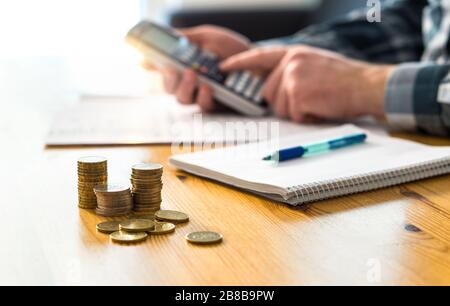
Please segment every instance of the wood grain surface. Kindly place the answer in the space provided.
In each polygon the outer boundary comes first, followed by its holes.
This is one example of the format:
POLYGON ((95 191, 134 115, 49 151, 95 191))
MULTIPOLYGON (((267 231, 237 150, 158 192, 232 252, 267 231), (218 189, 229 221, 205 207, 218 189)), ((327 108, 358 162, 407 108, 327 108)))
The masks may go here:
MULTIPOLYGON (((2 232, 0 236, 0 284, 82 284, 189 285, 300 285, 304 284, 411 285, 450 285, 450 176, 440 177, 392 188, 324 201, 298 209, 275 203, 205 180, 177 171, 166 164, 171 151, 169 146, 105 148, 45 149, 43 139, 49 124, 50 116, 41 111, 46 100, 35 91, 38 100, 28 105, 21 90, 0 94, 5 102, 0 123, 0 139, 2 143, 0 166, 2 232), (77 205, 77 192, 76 159, 89 155, 100 155, 109 158, 110 182, 127 183, 132 164, 145 161, 157 162, 165 164, 163 198, 163 208, 179 210, 189 214, 191 222, 178 226, 175 233, 167 236, 150 237, 147 242, 137 245, 123 246, 111 243, 107 235, 96 232, 96 224, 104 220, 90 211, 78 210, 77 205), (196 229, 218 231, 224 235, 224 242, 219 245, 202 247, 188 244, 183 236, 196 229)), ((450 140, 399 134, 397 136, 437 145, 450 145, 450 140)), ((31 68, 24 64, 22 74, 31 68)), ((55 102, 55 97, 51 95, 47 100, 55 102)))

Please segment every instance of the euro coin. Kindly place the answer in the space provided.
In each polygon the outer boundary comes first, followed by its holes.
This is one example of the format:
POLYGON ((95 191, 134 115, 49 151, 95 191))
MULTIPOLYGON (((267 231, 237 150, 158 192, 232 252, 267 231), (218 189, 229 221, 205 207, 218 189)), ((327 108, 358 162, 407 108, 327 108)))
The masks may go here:
POLYGON ((142 242, 146 240, 148 236, 148 234, 143 232, 139 233, 131 233, 119 231, 110 234, 110 237, 113 242, 122 243, 135 243, 142 242))
POLYGON ((201 231, 203 232, 195 232, 191 233, 186 236, 187 241, 194 244, 204 244, 202 245, 210 244, 214 244, 219 243, 223 241, 223 237, 221 234, 213 232, 205 231, 201 231))
POLYGON ((93 209, 97 207, 97 198, 94 192, 94 188, 100 185, 105 185, 107 182, 107 160, 102 157, 90 156, 92 157, 84 157, 79 159, 77 163, 78 165, 78 179, 79 207, 83 209, 93 209))
MULTIPOLYGON (((95 211, 96 215, 103 217, 115 217, 128 216, 131 210, 132 209, 126 210, 121 211, 123 212, 118 212, 104 211, 98 210, 98 208, 96 208, 95 211)), ((95 208, 90 208, 93 209, 95 208)))
POLYGON ((155 228, 155 224, 153 221, 146 219, 134 219, 130 220, 124 221, 120 223, 120 230, 123 231, 134 233, 139 232, 147 232, 152 230, 155 228))
POLYGON ((144 212, 153 213, 160 210, 162 200, 161 193, 163 186, 162 182, 163 166, 159 164, 149 163, 144 163, 142 164, 134 165, 132 168, 132 173, 131 178, 133 199, 134 205, 134 210, 138 212, 144 212))
POLYGON ((156 222, 155 225, 154 229, 150 231, 148 231, 149 234, 154 235, 162 235, 172 233, 174 232, 176 227, 174 224, 165 222, 156 222))
POLYGON ((97 193, 102 193, 106 194, 115 193, 123 193, 129 191, 129 187, 122 186, 118 185, 101 185, 103 186, 98 186, 94 188, 94 191, 97 193))
POLYGON ((87 157, 83 157, 78 160, 78 163, 81 164, 91 164, 89 165, 96 164, 103 164, 107 163, 107 159, 102 157, 94 156, 89 156, 87 157))
POLYGON ((109 184, 109 185, 98 186, 94 188, 97 204, 96 213, 101 216, 107 217, 122 216, 128 215, 132 211, 133 207, 133 201, 131 191, 129 187, 122 186, 109 184))
POLYGON ((157 220, 164 221, 179 223, 189 222, 189 216, 186 214, 181 212, 169 210, 160 210, 155 213, 155 217, 157 220))
POLYGON ((132 167, 132 171, 135 172, 141 173, 142 172, 152 172, 161 171, 163 170, 163 166, 159 164, 153 163, 142 163, 140 164, 135 165, 132 167))
POLYGON ((109 222, 104 222, 97 224, 96 228, 97 228, 98 231, 102 233, 109 234, 119 231, 120 231, 120 226, 119 228, 120 222, 116 221, 111 221, 109 222))
POLYGON ((144 213, 140 214, 141 213, 137 213, 129 217, 129 220, 144 219, 146 219, 154 221, 155 219, 154 214, 148 214, 144 213))

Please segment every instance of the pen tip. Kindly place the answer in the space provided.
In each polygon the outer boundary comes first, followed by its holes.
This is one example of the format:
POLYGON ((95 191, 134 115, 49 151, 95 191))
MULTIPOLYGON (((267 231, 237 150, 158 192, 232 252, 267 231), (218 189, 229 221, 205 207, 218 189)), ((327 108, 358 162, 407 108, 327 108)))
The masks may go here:
POLYGON ((272 159, 272 157, 271 156, 267 156, 263 158, 263 161, 271 161, 272 159))

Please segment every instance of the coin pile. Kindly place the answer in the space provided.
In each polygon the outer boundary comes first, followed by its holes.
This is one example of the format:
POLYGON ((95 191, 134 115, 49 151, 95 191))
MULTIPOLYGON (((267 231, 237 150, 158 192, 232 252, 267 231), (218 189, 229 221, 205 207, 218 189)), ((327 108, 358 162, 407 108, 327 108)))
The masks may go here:
POLYGON ((96 196, 94 192, 94 188, 99 185, 107 184, 107 159, 100 157, 85 157, 78 160, 78 181, 79 207, 83 209, 95 209, 97 206, 97 200, 96 196))
POLYGON ((147 219, 132 219, 134 218, 124 221, 110 221, 101 223, 97 225, 97 230, 102 233, 109 234, 112 241, 119 243, 138 243, 146 240, 149 235, 163 235, 173 233, 176 227, 174 224, 165 222, 159 222, 147 219))
POLYGON ((160 210, 162 200, 161 193, 163 185, 161 180, 163 172, 163 166, 159 164, 145 163, 147 164, 139 164, 132 167, 132 174, 131 178, 133 199, 134 203, 134 209, 136 212, 149 213, 154 213, 160 210))
MULTIPOLYGON (((113 242, 126 244, 142 242, 146 240, 149 236, 156 235, 166 235, 174 232, 177 224, 189 221, 189 216, 182 212, 166 210, 162 210, 155 213, 155 220, 152 220, 140 217, 137 219, 133 218, 123 221, 109 221, 100 223, 96 226, 98 231, 105 234, 110 234, 110 238, 113 242), (168 222, 163 222, 159 220, 163 220, 168 222)), ((186 235, 185 238, 189 243, 201 245, 208 245, 221 243, 224 240, 222 234, 208 231, 202 231, 200 232, 193 232, 186 235)))
POLYGON ((132 211, 133 207, 133 203, 131 191, 129 187, 118 186, 110 185, 105 185, 101 186, 98 186, 93 189, 97 198, 97 206, 96 211, 97 215, 107 217, 111 217, 127 215, 132 211))

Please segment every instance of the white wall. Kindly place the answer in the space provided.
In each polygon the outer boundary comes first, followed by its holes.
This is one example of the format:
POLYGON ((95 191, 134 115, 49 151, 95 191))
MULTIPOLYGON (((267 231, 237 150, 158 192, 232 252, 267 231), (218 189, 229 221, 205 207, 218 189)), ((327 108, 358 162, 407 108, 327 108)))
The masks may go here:
POLYGON ((60 0, 0 0, 0 55, 64 55, 101 54, 115 52, 117 45, 122 42, 127 30, 140 18, 140 0, 60 0))

